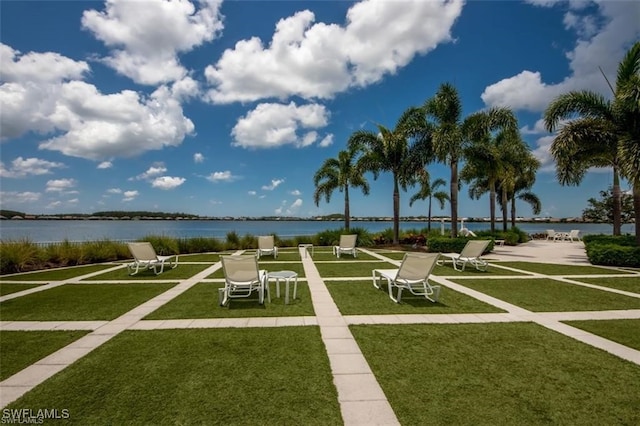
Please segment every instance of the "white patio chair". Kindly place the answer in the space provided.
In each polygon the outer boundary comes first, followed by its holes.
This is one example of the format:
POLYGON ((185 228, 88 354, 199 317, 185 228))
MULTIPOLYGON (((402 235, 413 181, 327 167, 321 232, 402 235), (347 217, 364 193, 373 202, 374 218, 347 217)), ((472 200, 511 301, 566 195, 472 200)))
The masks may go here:
POLYGON ((372 271, 373 280, 373 284, 376 288, 380 288, 380 279, 384 277, 387 281, 389 296, 395 303, 401 303, 402 290, 407 290, 414 295, 424 297, 428 300, 434 303, 438 301, 440 293, 440 286, 436 285, 431 285, 428 279, 440 255, 439 253, 405 253, 402 263, 398 269, 380 270, 376 269, 372 271), (393 297, 393 288, 397 288, 397 296, 393 297))
POLYGON ((178 266, 178 255, 162 256, 157 255, 155 250, 150 242, 135 242, 133 243, 128 243, 128 247, 134 259, 135 260, 127 265, 130 276, 134 275, 143 270, 151 269, 157 275, 163 272, 166 262, 172 269, 178 266))
MULTIPOLYGON (((488 265, 487 261, 481 258, 481 256, 491 240, 469 240, 463 249, 460 253, 449 253, 441 254, 442 257, 449 258, 453 263, 454 270, 464 271, 466 264, 469 263, 473 265, 478 270, 485 271, 488 265)), ((445 260, 441 260, 438 264, 443 264, 445 260)))
POLYGON ((579 230, 571 230, 567 237, 570 241, 570 242, 574 242, 574 238, 577 241, 582 241, 580 235, 579 236, 580 232, 579 230))
POLYGON ((357 239, 357 234, 351 234, 347 235, 341 235, 339 245, 333 247, 333 254, 340 258, 340 253, 350 253, 355 257, 353 258, 357 257, 356 243, 357 239))
POLYGON ((273 255, 276 260, 278 253, 278 248, 275 244, 274 238, 273 234, 268 236, 258 236, 258 243, 257 256, 258 260, 262 255, 273 255))
POLYGON ((250 255, 231 255, 220 257, 225 277, 225 285, 221 292, 219 300, 219 304, 223 306, 227 305, 231 298, 249 298, 253 292, 258 292, 259 303, 264 304, 265 292, 270 303, 270 296, 267 281, 267 271, 263 270, 259 270, 258 263, 256 256, 250 255))
POLYGON ((547 230, 546 231, 546 240, 555 240, 556 238, 556 233, 553 229, 549 229, 547 230))

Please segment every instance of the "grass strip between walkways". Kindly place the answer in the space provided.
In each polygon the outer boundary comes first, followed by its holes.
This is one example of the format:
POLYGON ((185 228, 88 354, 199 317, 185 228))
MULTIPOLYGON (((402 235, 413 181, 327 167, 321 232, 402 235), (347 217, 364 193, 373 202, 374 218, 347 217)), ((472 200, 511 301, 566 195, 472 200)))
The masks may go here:
POLYGON ((479 279, 451 280, 454 282, 534 312, 551 312, 582 311, 640 309, 640 299, 610 292, 567 283, 547 278, 530 278, 526 279, 479 279))
POLYGON ((67 321, 90 320, 112 320, 150 299, 166 291, 176 284, 163 283, 137 283, 133 284, 69 284, 38 292, 2 302, 0 306, 0 317, 4 321, 67 321))
POLYGON ((52 353, 89 333, 88 331, 74 331, 62 330, 60 331, 0 331, 0 369, 0 381, 5 379, 52 353))
POLYGON ((640 351, 640 319, 618 319, 616 320, 598 320, 576 321, 565 321, 566 324, 573 326, 616 342, 640 351))
POLYGON ((125 331, 8 406, 9 409, 59 407, 69 409, 68 423, 99 425, 130 424, 149 425, 176 424, 237 425, 277 424, 282 425, 342 425, 342 419, 328 359, 317 327, 289 327, 285 328, 125 331))
POLYGON ((351 326, 353 333, 402 426, 432 424, 478 425, 509 424, 517 425, 548 424, 640 424, 640 392, 636 392, 640 381, 640 367, 605 352, 531 323, 420 325, 381 325, 351 326))
POLYGON ((271 303, 259 304, 256 291, 251 297, 232 299, 226 307, 219 306, 218 297, 218 289, 223 287, 224 283, 199 283, 150 314, 144 319, 182 319, 205 318, 235 318, 258 317, 309 316, 314 315, 309 289, 305 282, 298 282, 297 297, 293 300, 293 281, 290 282, 289 295, 289 304, 284 305, 284 293, 286 288, 284 280, 280 280, 280 298, 276 298, 276 286, 275 282, 270 282, 271 296, 271 303))
MULTIPOLYGON (((416 297, 407 291, 403 291, 401 303, 397 304, 389 298, 386 280, 380 280, 382 289, 376 289, 372 284, 372 280, 348 281, 324 281, 340 311, 344 315, 372 315, 395 314, 442 314, 475 313, 497 313, 505 311, 453 290, 442 286, 439 303, 430 302, 423 297, 416 297)), ((394 294, 397 294, 397 289, 394 289, 394 294)))

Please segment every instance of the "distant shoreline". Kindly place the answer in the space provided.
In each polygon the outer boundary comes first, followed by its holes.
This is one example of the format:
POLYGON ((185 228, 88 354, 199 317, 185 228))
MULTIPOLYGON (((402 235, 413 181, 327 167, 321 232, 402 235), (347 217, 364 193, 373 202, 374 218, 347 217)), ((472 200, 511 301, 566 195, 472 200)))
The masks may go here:
MULTIPOLYGON (((193 217, 173 216, 128 216, 118 217, 63 215, 57 216, 17 215, 12 217, 1 216, 0 220, 26 220, 49 221, 69 221, 73 220, 82 221, 136 221, 140 220, 147 221, 265 221, 271 222, 276 221, 284 222, 291 221, 300 221, 317 222, 321 221, 334 222, 343 222, 344 218, 322 217, 303 218, 299 217, 205 217, 197 216, 193 217)), ((548 218, 517 218, 515 223, 578 223, 609 224, 609 222, 586 221, 579 217, 556 218, 550 217, 548 218)), ((388 217, 351 217, 350 222, 392 222, 394 218, 388 217)), ((458 222, 477 223, 491 223, 489 218, 465 218, 458 218, 458 222)), ((427 222, 427 217, 412 217, 400 217, 400 222, 427 222)), ((451 217, 431 217, 431 223, 451 223, 451 217)), ((496 219, 496 225, 502 224, 502 219, 496 219)), ((511 219, 507 223, 511 225, 511 219)), ((632 221, 628 224, 636 223, 632 221)))

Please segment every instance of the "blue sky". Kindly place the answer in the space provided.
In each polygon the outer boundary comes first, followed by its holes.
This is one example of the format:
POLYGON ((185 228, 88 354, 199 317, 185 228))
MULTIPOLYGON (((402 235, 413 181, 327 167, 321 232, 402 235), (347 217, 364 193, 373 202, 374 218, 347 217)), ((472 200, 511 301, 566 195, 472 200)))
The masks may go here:
MULTIPOLYGON (((376 122, 392 128, 403 111, 430 98, 443 82, 452 82, 460 92, 465 115, 492 106, 509 106, 516 112, 523 137, 543 164, 533 190, 542 200, 544 216, 564 217, 579 216, 590 198, 611 184, 611 170, 591 170, 578 188, 559 186, 548 148, 554 137, 544 130, 540 120, 547 103, 561 92, 586 89, 610 93, 599 68, 614 82, 617 65, 627 49, 640 37, 640 3, 632 1, 402 1, 169 1, 0 1, 0 192, 0 207, 37 214, 130 210, 182 212, 208 216, 309 216, 343 212, 343 194, 335 191, 329 203, 313 204, 313 175, 327 157, 336 157, 354 130, 375 130, 376 122)), ((351 190, 351 211, 354 216, 392 216, 391 176, 383 174, 375 182, 369 174, 370 196, 351 190)), ((488 216, 488 199, 471 200, 462 186, 459 216, 488 216)), ((407 205, 416 188, 401 194, 401 215, 426 215, 426 201, 407 205)), ((431 176, 449 179, 449 170, 438 163, 427 166, 431 176)), ((518 204, 518 215, 532 217, 530 207, 518 204)), ((433 215, 449 215, 449 206, 434 209, 433 215)))

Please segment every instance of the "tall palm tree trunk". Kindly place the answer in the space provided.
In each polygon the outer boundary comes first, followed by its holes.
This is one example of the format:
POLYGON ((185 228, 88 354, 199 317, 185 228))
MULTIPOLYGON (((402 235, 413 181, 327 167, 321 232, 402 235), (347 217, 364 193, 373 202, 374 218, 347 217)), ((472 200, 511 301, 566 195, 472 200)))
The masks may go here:
POLYGON ((503 222, 503 232, 507 232, 508 228, 507 227, 508 220, 507 197, 507 192, 506 188, 503 188, 502 193, 502 201, 501 206, 503 213, 502 224, 503 222))
POLYGON ((350 228, 350 209, 349 194, 348 185, 345 185, 344 191, 345 193, 345 205, 344 209, 345 223, 345 230, 348 232, 350 228))
POLYGON ((399 193, 398 178, 394 173, 393 181, 394 179, 393 200, 393 214, 394 218, 393 223, 393 240, 394 238, 393 244, 399 244, 399 221, 400 197, 399 193))
POLYGON ((495 184, 492 182, 490 185, 490 228, 492 235, 495 231, 495 227, 496 211, 495 212, 496 206, 496 197, 495 184))
POLYGON ((432 201, 431 197, 429 197, 428 208, 428 219, 427 228, 429 234, 431 230, 432 206, 432 201))
POLYGON ((514 195, 511 199, 511 224, 512 228, 515 228, 516 224, 515 219, 516 221, 516 204, 515 197, 514 195))
POLYGON ((613 235, 621 235, 621 199, 620 180, 619 175, 618 168, 615 164, 613 167, 613 227, 613 235))
POLYGON ((633 190, 633 198, 635 221, 635 230, 636 242, 640 247, 640 180, 634 183, 633 190))
POLYGON ((457 233, 458 211, 458 165, 457 160, 451 162, 450 194, 451 216, 451 234, 452 238, 456 238, 458 234, 457 233))

